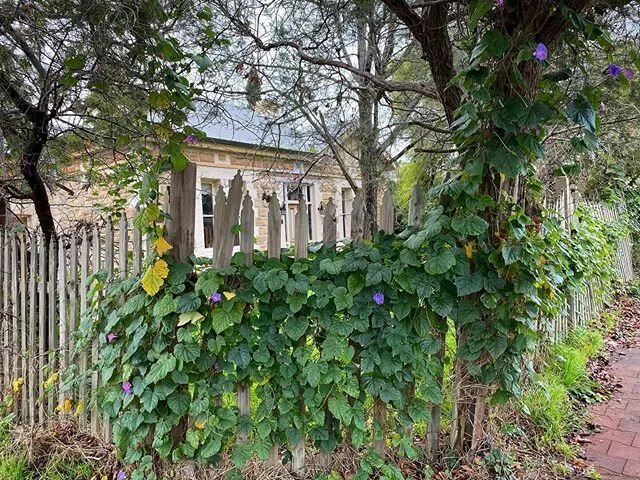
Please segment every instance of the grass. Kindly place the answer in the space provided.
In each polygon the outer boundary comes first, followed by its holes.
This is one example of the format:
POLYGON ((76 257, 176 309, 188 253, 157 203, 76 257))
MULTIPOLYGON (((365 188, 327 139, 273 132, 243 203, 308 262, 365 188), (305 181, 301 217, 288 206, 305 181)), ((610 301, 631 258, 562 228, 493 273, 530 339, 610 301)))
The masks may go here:
POLYGON ((615 323, 615 318, 606 317, 593 329, 579 327, 572 330, 565 341, 551 346, 542 356, 541 365, 531 384, 525 391, 519 402, 520 409, 541 431, 540 440, 544 443, 553 444, 558 453, 569 459, 575 457, 575 450, 563 440, 568 435, 582 426, 582 414, 575 409, 576 400, 587 404, 595 401, 594 389, 597 385, 589 376, 587 365, 590 358, 598 354, 604 344, 603 331, 609 331, 615 323))
POLYGON ((0 480, 90 480, 97 477, 95 466, 80 458, 68 458, 54 457, 46 464, 36 469, 30 462, 27 456, 20 452, 18 448, 13 444, 9 429, 13 416, 12 414, 5 417, 0 417, 0 480))
POLYGON ((0 458, 0 480, 31 480, 34 478, 33 473, 29 471, 29 463, 26 457, 12 454, 5 455, 0 458))

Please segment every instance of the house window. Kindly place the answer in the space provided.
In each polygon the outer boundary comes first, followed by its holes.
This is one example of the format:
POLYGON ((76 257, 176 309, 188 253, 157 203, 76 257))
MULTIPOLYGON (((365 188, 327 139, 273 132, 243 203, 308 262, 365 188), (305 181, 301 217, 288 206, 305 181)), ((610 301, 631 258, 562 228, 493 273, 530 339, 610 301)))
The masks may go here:
POLYGON ((214 181, 202 182, 201 187, 203 228, 204 236, 204 244, 205 248, 212 248, 214 241, 214 203, 217 190, 220 186, 220 182, 217 180, 214 181))
POLYGON ((315 234, 313 226, 313 206, 314 202, 312 185, 308 184, 288 183, 284 183, 282 193, 283 193, 284 203, 282 207, 285 238, 285 243, 289 244, 295 242, 295 217, 298 207, 301 194, 304 194, 308 218, 308 228, 309 240, 315 240, 315 234))
POLYGON ((342 229, 342 237, 345 238, 350 237, 351 233, 351 216, 353 208, 354 194, 353 190, 350 188, 343 188, 341 192, 341 204, 342 210, 341 219, 338 220, 340 225, 342 229))

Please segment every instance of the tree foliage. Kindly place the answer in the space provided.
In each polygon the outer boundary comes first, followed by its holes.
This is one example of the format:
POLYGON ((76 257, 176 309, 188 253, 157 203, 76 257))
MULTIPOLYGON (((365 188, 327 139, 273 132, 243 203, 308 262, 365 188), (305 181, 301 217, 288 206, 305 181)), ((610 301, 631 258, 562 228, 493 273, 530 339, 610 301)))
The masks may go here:
POLYGON ((185 73, 208 68, 207 50, 220 41, 211 29, 197 30, 185 22, 201 9, 194 2, 147 0, 140 2, 122 2, 49 0, 44 2, 3 2, 0 12, 0 129, 8 147, 0 190, 4 198, 33 202, 42 231, 50 238, 56 231, 49 200, 49 190, 64 183, 64 175, 54 173, 61 157, 73 154, 76 159, 80 149, 91 152, 104 147, 112 148, 115 155, 126 156, 131 139, 152 136, 161 142, 171 140, 172 127, 184 124, 184 110, 189 108, 193 90, 192 80, 186 80, 185 73), (187 41, 189 34, 197 31, 196 42, 187 41), (149 116, 149 110, 164 113, 159 116, 149 116))

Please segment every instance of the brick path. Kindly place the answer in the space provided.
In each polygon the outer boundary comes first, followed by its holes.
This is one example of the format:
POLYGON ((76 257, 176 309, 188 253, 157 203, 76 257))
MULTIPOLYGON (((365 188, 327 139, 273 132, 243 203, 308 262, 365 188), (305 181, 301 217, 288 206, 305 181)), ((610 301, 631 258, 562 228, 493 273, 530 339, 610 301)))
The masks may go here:
POLYGON ((593 463, 607 480, 627 480, 640 479, 640 348, 629 349, 611 368, 611 372, 617 377, 621 379, 622 388, 616 392, 609 402, 605 404, 600 404, 592 408, 594 423, 600 425, 602 431, 590 437, 591 443, 586 445, 587 459, 593 463))

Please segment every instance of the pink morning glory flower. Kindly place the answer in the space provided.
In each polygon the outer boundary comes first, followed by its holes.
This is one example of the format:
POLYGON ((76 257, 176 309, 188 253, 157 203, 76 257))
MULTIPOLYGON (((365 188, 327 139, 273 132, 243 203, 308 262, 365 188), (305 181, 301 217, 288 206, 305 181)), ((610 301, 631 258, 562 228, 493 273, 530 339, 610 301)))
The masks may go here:
POLYGON ((505 8, 505 0, 495 0, 495 4, 498 8, 503 9, 505 8))
POLYGON ((621 67, 615 64, 609 64, 606 71, 607 74, 613 77, 617 77, 621 72, 622 71, 621 67))
POLYGON ((126 480, 126 475, 124 471, 125 470, 120 470, 117 475, 116 478, 116 480, 126 480))
POLYGON ((209 298, 210 302, 215 303, 217 303, 221 301, 222 297, 220 293, 218 292, 214 292, 209 298))
POLYGON ((624 76, 629 80, 631 80, 635 79, 635 71, 629 68, 625 68, 623 71, 624 76))
POLYGON ((125 395, 129 395, 133 393, 133 390, 132 385, 130 382, 126 381, 122 383, 122 390, 124 391, 125 395))
POLYGON ((376 292, 373 296, 372 298, 374 302, 378 305, 382 305, 384 302, 385 298, 383 293, 381 292, 376 292))
POLYGON ((188 134, 185 139, 185 142, 190 145, 196 144, 197 140, 196 136, 192 134, 188 134))
POLYGON ((533 51, 533 56, 537 59, 541 61, 543 61, 547 59, 548 55, 548 51, 547 47, 543 44, 542 43, 538 43, 534 52, 533 51))
POLYGON ((118 337, 115 333, 111 332, 110 333, 106 335, 107 343, 113 343, 118 337))

